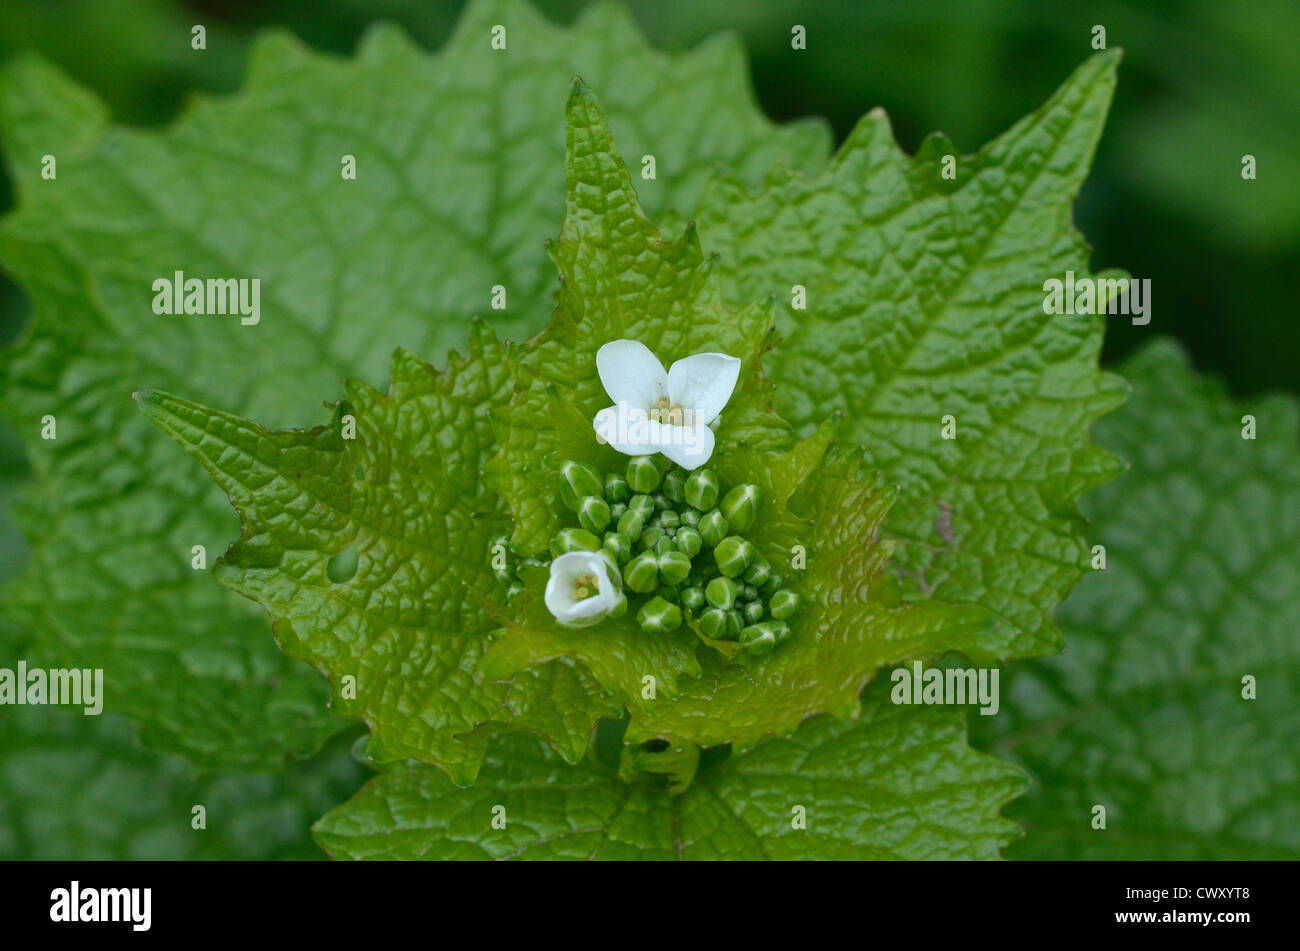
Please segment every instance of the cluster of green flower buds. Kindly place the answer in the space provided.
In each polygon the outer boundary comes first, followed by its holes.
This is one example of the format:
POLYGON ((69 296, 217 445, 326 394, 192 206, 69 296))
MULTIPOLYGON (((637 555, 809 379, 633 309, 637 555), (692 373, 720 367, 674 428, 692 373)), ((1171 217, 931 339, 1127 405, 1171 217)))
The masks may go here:
POLYGON ((620 569, 624 587, 630 598, 644 597, 634 616, 642 628, 651 634, 672 631, 691 620, 706 638, 736 641, 752 655, 768 654, 791 637, 788 621, 798 606, 798 595, 782 586, 783 580, 743 534, 757 523, 763 492, 753 484, 740 484, 723 493, 717 474, 705 467, 688 473, 660 456, 632 456, 624 472, 601 475, 585 464, 568 460, 560 465, 560 499, 577 518, 578 526, 562 529, 550 541, 553 558, 572 550, 604 551, 620 569))

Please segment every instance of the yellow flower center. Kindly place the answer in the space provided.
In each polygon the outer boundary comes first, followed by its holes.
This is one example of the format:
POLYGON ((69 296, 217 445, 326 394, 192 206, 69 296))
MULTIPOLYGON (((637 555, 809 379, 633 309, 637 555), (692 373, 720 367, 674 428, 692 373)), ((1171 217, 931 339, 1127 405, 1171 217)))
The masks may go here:
POLYGON ((589 574, 585 574, 578 577, 575 582, 574 589, 574 601, 581 601, 596 595, 599 589, 599 584, 598 579, 593 575, 589 574))
POLYGON ((684 411, 681 404, 671 404, 667 397, 660 397, 655 406, 649 412, 650 418, 664 425, 683 425, 684 411))

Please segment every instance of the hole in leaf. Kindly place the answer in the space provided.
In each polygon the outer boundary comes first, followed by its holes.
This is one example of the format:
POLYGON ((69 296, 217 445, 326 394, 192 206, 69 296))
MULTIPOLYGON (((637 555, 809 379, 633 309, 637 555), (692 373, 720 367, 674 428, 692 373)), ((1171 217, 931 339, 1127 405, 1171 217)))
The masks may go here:
POLYGON ((697 770, 697 776, 706 774, 717 768, 732 756, 732 745, 727 745, 707 748, 701 751, 699 763, 697 770))
POLYGON ((630 720, 626 717, 619 719, 602 719, 598 721, 594 746, 594 754, 596 759, 610 770, 619 768, 623 744, 623 738, 630 720))
POLYGON ((326 566, 327 576, 332 583, 344 583, 352 579, 357 572, 359 557, 355 548, 348 548, 330 558, 326 566))

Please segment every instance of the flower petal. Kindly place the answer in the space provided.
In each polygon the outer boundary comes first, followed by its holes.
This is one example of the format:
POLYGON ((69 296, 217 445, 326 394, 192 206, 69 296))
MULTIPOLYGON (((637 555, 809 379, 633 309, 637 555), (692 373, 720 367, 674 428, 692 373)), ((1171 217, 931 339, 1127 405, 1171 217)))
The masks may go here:
POLYGON ((573 604, 572 594, 572 582, 567 582, 558 576, 552 562, 552 570, 545 589, 544 602, 547 608, 557 620, 564 621, 573 604))
POLYGON ((560 555, 552 561, 544 598, 545 605, 559 623, 573 627, 589 626, 599 621, 617 606, 621 592, 619 586, 611 580, 608 558, 598 552, 572 551, 560 555), (597 594, 579 601, 574 599, 573 590, 578 578, 584 575, 591 575, 597 579, 597 594))
POLYGON ((659 450, 647 441, 652 427, 658 427, 658 423, 649 419, 645 410, 624 408, 621 413, 618 405, 598 411, 593 421, 593 426, 599 438, 621 453, 634 456, 653 454, 659 450))
POLYGON ((711 424, 725 407, 737 384, 742 361, 722 353, 701 353, 676 361, 669 370, 667 376, 667 390, 670 401, 694 412, 694 421, 703 424, 711 424))
POLYGON ((601 593, 573 603, 564 621, 574 626, 586 626, 583 622, 592 623, 601 619, 613 609, 617 594, 602 589, 601 593))
POLYGON ((715 437, 713 431, 708 426, 701 424, 693 427, 678 427, 664 426, 661 430, 676 430, 675 434, 662 434, 657 450, 678 465, 687 470, 694 470, 707 462, 712 455, 715 447, 715 437))
POLYGON ((668 395, 668 376, 658 358, 643 344, 636 340, 622 339, 607 343, 600 347, 596 356, 598 374, 606 391, 614 403, 626 402, 631 408, 651 409, 660 398, 668 395))

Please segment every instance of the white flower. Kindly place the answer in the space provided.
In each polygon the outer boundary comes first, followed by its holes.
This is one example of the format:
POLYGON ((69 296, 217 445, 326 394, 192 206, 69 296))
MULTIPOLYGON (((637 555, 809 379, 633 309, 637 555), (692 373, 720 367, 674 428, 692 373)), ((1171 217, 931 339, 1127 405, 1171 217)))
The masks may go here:
POLYGON ((625 605, 620 575, 608 556, 598 551, 571 551, 560 555, 552 561, 544 599, 546 606, 561 624, 570 627, 585 627, 596 623, 625 605))
POLYGON ((599 437, 618 451, 635 457, 659 452, 687 470, 693 470, 706 463, 713 453, 715 443, 712 428, 733 393, 739 376, 741 360, 722 353, 701 353, 676 361, 667 372, 652 352, 639 341, 625 339, 605 343, 595 356, 600 379, 615 405, 597 412, 593 424, 599 437))

